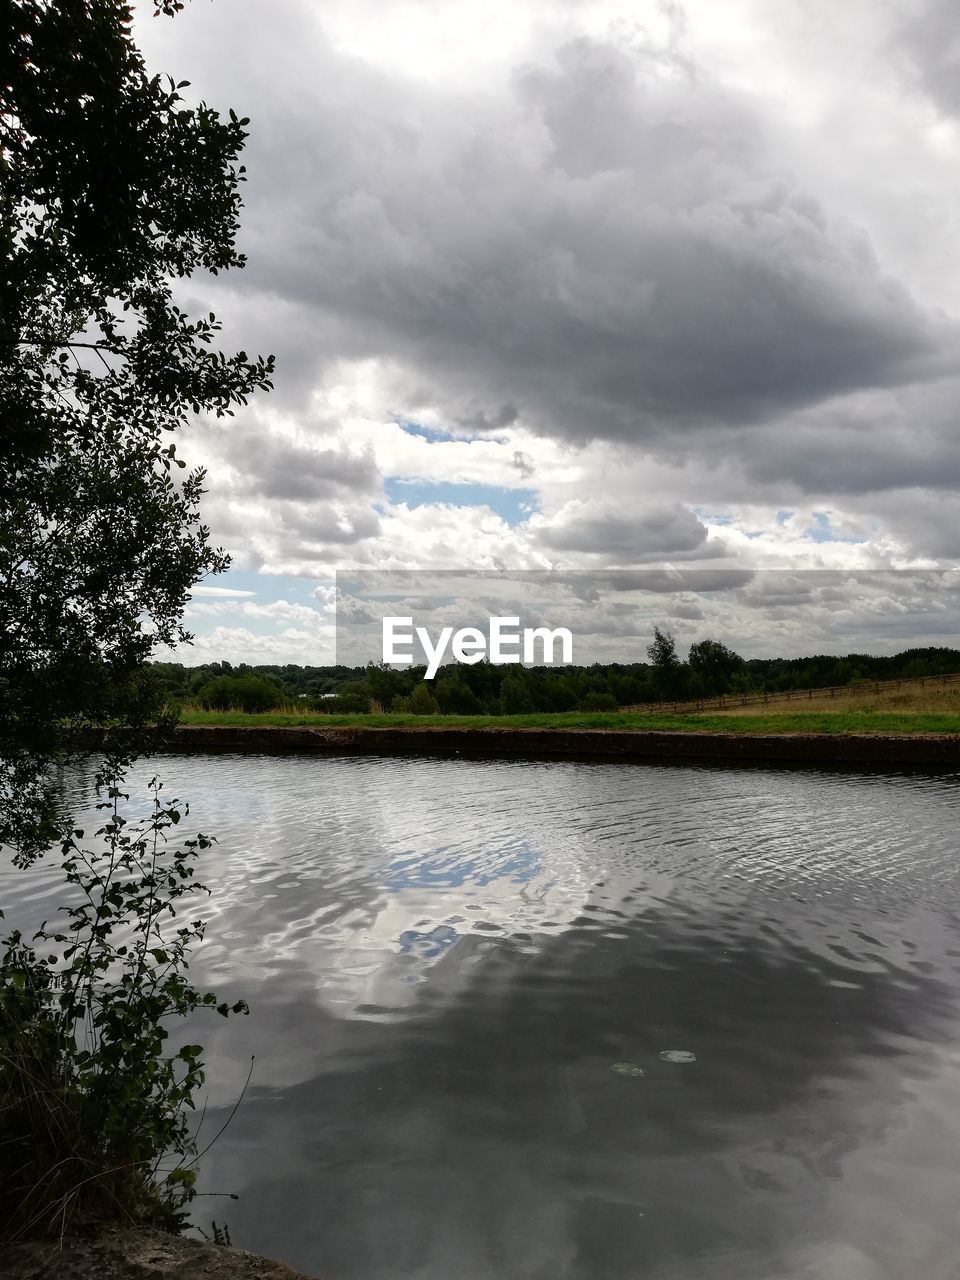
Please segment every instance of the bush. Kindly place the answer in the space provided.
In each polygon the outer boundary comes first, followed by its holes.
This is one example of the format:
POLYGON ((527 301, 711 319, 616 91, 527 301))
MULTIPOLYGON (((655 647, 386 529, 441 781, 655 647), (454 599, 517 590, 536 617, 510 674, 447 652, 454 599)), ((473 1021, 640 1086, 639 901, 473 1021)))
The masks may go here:
POLYGON ((481 715, 483 710, 481 702, 471 689, 458 678, 446 678, 437 682, 435 697, 441 714, 468 715, 481 715))
POLYGON ((310 699, 307 705, 307 709, 312 712, 324 714, 348 714, 351 710, 350 705, 345 705, 339 697, 335 696, 310 699))
POLYGON ((147 1222, 173 1230, 182 1226, 194 1189, 197 1146, 187 1118, 204 1077, 199 1044, 166 1051, 166 1020, 213 1006, 222 1014, 248 1011, 242 1001, 230 1007, 190 985, 186 977, 190 947, 204 936, 202 921, 174 918, 182 901, 207 890, 195 881, 193 862, 212 841, 200 834, 176 847, 167 840, 182 816, 176 802, 161 803, 161 783, 152 781, 152 811, 144 822, 128 826, 119 808, 126 799, 117 777, 97 807, 108 812, 92 848, 80 848, 83 832, 75 829, 62 842, 63 868, 75 905, 64 910, 66 923, 55 929, 44 924, 28 944, 16 930, 3 941, 0 976, 0 1237, 60 1236, 74 1219, 105 1218, 147 1222))
POLYGON ((355 681, 344 684, 338 692, 338 701, 340 710, 345 713, 356 714, 365 714, 371 711, 371 693, 369 688, 363 681, 355 681))
POLYGON ((528 714, 534 711, 534 705, 526 682, 521 675, 510 674, 503 679, 500 692, 500 714, 509 715, 528 714))
POLYGON ((439 714, 439 704, 426 683, 421 681, 413 691, 409 697, 395 699, 391 710, 419 715, 439 714))
POLYGON ((569 712, 577 709, 579 702, 576 691, 569 680, 561 678, 552 680, 545 683, 541 704, 536 708, 554 712, 569 712))
POLYGON ((238 710, 248 713, 264 712, 282 706, 286 699, 282 686, 275 680, 267 676, 249 675, 236 676, 220 675, 204 683, 197 692, 197 699, 204 708, 211 710, 238 710))
POLYGON ((613 695, 607 692, 590 692, 581 701, 579 709, 584 712, 596 712, 615 711, 619 708, 617 701, 613 695))

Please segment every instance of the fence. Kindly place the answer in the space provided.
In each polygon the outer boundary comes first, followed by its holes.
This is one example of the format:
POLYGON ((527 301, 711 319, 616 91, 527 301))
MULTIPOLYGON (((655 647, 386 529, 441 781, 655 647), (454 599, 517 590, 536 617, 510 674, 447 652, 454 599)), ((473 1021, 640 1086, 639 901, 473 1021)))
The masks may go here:
POLYGON ((757 706, 822 698, 834 698, 840 695, 871 692, 878 694, 883 691, 938 685, 943 686, 960 682, 960 672, 944 675, 912 677, 851 683, 838 686, 725 695, 716 698, 639 704, 620 707, 621 711, 651 714, 692 714, 743 707, 757 706))

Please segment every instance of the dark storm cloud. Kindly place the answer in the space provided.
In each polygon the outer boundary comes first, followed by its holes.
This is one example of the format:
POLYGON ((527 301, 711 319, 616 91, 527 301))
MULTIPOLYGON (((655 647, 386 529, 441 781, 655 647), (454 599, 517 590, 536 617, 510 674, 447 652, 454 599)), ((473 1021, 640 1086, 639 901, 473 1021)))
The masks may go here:
POLYGON ((863 494, 904 487, 955 487, 960 479, 960 443, 918 424, 912 433, 886 436, 881 432, 863 428, 852 430, 845 436, 838 433, 837 427, 824 425, 792 434, 782 433, 764 452, 751 451, 744 440, 742 447, 749 475, 758 481, 772 482, 787 476, 802 489, 811 492, 842 494, 863 494))
POLYGON ((512 405, 503 405, 500 409, 494 412, 486 413, 481 411, 473 414, 468 414, 458 417, 456 425, 463 430, 474 432, 486 432, 502 430, 514 424, 517 420, 519 415, 517 409, 512 405))
POLYGON ((954 378, 901 391, 853 397, 784 419, 775 433, 754 429, 736 441, 716 439, 706 447, 720 455, 735 449, 742 459, 747 478, 763 487, 787 477, 804 492, 862 495, 907 488, 960 488, 960 380, 954 378))
POLYGON ((638 593, 669 594, 691 592, 721 592, 744 586, 754 579, 754 571, 746 569, 681 569, 673 567, 650 569, 604 569, 567 572, 553 571, 549 576, 550 581, 563 585, 573 597, 587 603, 597 603, 605 593, 617 594, 638 593))
POLYGON ((668 613, 671 618, 687 621, 700 621, 704 619, 705 615, 701 607, 695 603, 681 600, 669 606, 668 613))
POLYGON ((691 511, 680 504, 631 512, 603 508, 600 504, 583 504, 571 512, 564 511, 558 520, 538 526, 539 539, 551 550, 597 553, 611 559, 642 560, 701 550, 707 536, 707 529, 691 511))
POLYGON ((374 457, 369 451, 357 454, 333 449, 318 450, 291 443, 261 430, 230 441, 229 461, 242 473, 244 487, 264 497, 310 501, 324 500, 350 493, 375 493, 378 487, 380 476, 374 457))
POLYGON ((960 113, 960 14, 955 0, 921 0, 895 35, 895 48, 902 56, 913 84, 926 93, 943 113, 952 114, 960 113))
POLYGON ((306 7, 287 1, 261 10, 247 1, 231 25, 237 43, 221 93, 253 116, 244 240, 251 262, 242 284, 248 307, 255 293, 266 345, 279 350, 278 396, 304 392, 340 357, 383 357, 407 369, 452 418, 494 427, 515 413, 536 430, 572 439, 646 440, 688 424, 756 422, 860 388, 898 385, 939 367, 953 330, 921 309, 901 285, 885 276, 865 235, 836 221, 771 160, 755 107, 656 49, 637 54, 581 38, 515 72, 508 91, 442 89, 415 84, 331 51, 306 7))

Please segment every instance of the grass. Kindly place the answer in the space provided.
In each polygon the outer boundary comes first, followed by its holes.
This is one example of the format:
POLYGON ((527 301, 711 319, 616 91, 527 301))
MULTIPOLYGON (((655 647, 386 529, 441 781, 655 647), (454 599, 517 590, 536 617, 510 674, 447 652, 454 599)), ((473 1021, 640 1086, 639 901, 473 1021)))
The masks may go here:
MULTIPOLYGON (((960 684, 941 685, 929 683, 923 685, 903 683, 899 689, 895 680, 885 684, 856 688, 840 692, 833 697, 812 691, 813 696, 803 695, 790 701, 775 704, 778 709, 789 710, 791 714, 849 713, 870 714, 879 712, 913 716, 951 716, 960 719, 960 684)), ((750 708, 739 709, 734 706, 717 714, 731 716, 759 710, 755 704, 750 708)))
POLYGON ((829 711, 813 704, 795 709, 765 713, 753 708, 700 715, 649 715, 633 712, 535 714, 511 716, 419 716, 407 714, 336 715, 281 710, 257 714, 184 710, 180 721, 187 725, 314 727, 445 728, 663 730, 740 733, 960 733, 960 710, 932 711, 888 710, 867 705, 854 705, 841 709, 835 704, 829 711))

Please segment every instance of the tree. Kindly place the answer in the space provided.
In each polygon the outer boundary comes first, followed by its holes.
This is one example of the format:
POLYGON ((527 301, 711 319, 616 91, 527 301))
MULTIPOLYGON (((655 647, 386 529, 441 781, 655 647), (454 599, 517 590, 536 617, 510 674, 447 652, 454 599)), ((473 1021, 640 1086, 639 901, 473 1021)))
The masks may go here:
POLYGON ((662 631, 659 627, 655 627, 653 640, 646 651, 654 670, 654 682, 658 695, 662 698, 678 697, 682 682, 682 666, 677 656, 675 639, 671 632, 662 631))
POLYGON ((436 681, 435 695, 440 712, 444 714, 463 715, 478 715, 482 713, 481 703, 473 692, 459 677, 454 668, 454 673, 436 681))
POLYGON ((741 657, 721 642, 709 639, 705 639, 691 646, 688 660, 692 678, 693 692, 703 696, 719 695, 732 689, 734 680, 744 671, 745 663, 741 657))
POLYGON ((352 681, 345 684, 338 690, 337 710, 349 713, 366 713, 370 712, 371 694, 369 687, 365 681, 352 681))
POLYGON ((653 640, 647 649, 647 655, 654 668, 659 671, 669 670, 680 666, 676 651, 676 642, 672 633, 661 631, 660 627, 655 627, 653 640))
POLYGON ((419 715, 434 715, 439 713, 439 704, 426 682, 422 681, 416 685, 409 697, 396 700, 393 709, 402 712, 419 715))
POLYGON ((500 691, 500 712, 505 715, 530 714, 534 709, 529 687, 521 668, 506 674, 502 681, 500 691))
MULTIPOLYGON (((228 414, 254 390, 269 387, 273 361, 214 351, 215 315, 192 319, 173 300, 176 279, 244 265, 235 248, 245 120, 185 104, 176 85, 148 75, 131 36, 129 7, 118 0, 6 0, 0 20, 0 409, 0 840, 12 844, 21 863, 39 855, 58 827, 45 781, 50 760, 88 744, 90 729, 105 734, 106 760, 98 776, 98 810, 106 816, 88 845, 67 817, 60 827, 60 849, 68 906, 58 925, 42 925, 29 942, 16 929, 0 943, 0 1233, 67 1231, 73 1214, 153 1219, 176 1227, 194 1193, 197 1138, 185 1115, 203 1078, 200 1045, 166 1048, 167 1019, 214 1006, 222 1014, 246 1011, 192 987, 185 977, 191 945, 202 937, 202 922, 177 915, 198 890, 191 862, 211 841, 201 834, 172 848, 184 807, 163 801, 155 779, 151 811, 140 826, 129 818, 122 771, 163 709, 165 687, 143 665, 156 646, 189 639, 180 619, 190 586, 228 563, 199 518, 203 471, 186 472, 169 437, 193 413, 228 414)), ((174 13, 180 0, 158 0, 158 11, 174 13)))
POLYGON ((537 708, 553 712, 564 712, 573 710, 578 706, 578 699, 576 690, 572 682, 565 676, 558 676, 555 672, 552 677, 544 683, 544 696, 545 706, 537 708))
MULTIPOLYGON (((203 576, 226 568, 227 557, 212 546, 197 509, 205 475, 185 469, 169 437, 193 413, 228 414, 254 390, 270 387, 273 360, 214 350, 219 323, 213 313, 192 319, 175 303, 173 282, 201 269, 215 274, 244 264, 235 247, 246 120, 183 101, 180 85, 149 75, 132 39, 130 9, 118 0, 8 0, 0 18, 4 71, 0 81, 0 396, 4 425, 0 454, 0 840, 13 845, 23 861, 35 856, 56 831, 44 777, 51 758, 82 745, 90 729, 107 730, 110 760, 116 765, 135 751, 139 731, 162 713, 162 690, 144 677, 143 663, 157 646, 190 639, 180 620, 189 588, 203 576)), ((159 0, 158 10, 169 13, 183 7, 174 0, 159 0)))

